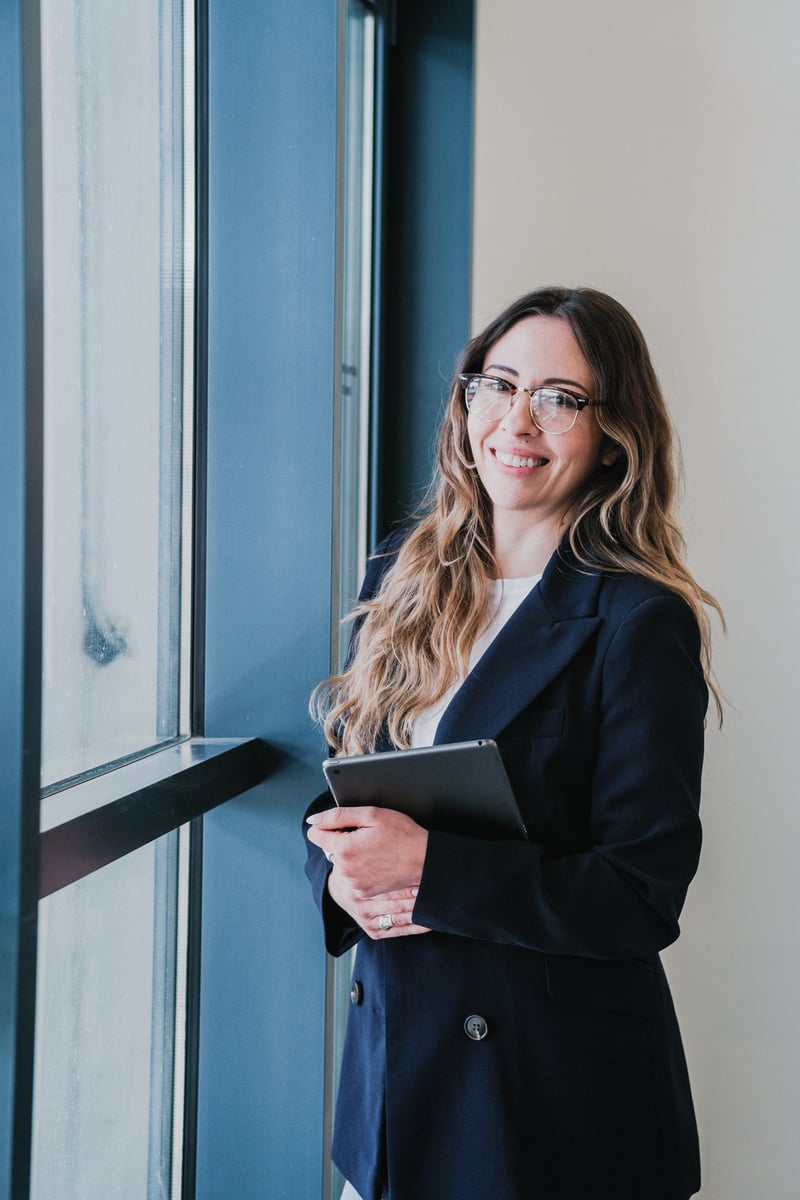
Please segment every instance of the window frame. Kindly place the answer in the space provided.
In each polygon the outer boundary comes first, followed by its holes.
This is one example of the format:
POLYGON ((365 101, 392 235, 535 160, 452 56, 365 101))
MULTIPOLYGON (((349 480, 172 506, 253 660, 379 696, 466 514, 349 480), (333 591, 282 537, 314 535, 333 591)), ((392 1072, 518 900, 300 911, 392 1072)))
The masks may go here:
POLYGON ((3 582, 0 586, 0 615, 7 642, 0 660, 0 750, 4 773, 3 803, 0 812, 0 951, 4 965, 0 995, 0 1187, 4 1196, 26 1196, 29 1189, 38 887, 38 810, 41 719, 42 535, 41 477, 42 473, 42 200, 38 6, 17 0, 3 6, 0 21, 0 108, 6 118, 0 124, 0 293, 0 368, 3 378, 3 437, 0 441, 0 493, 3 515, 0 530, 3 582))
POLYGON ((188 823, 191 829, 187 970, 186 1088, 182 1195, 194 1195, 192 1104, 196 1107, 199 946, 199 896, 203 814, 265 780, 276 758, 259 738, 208 739, 202 736, 204 717, 205 494, 207 371, 207 25, 203 0, 196 2, 194 390, 195 424, 194 455, 190 716, 192 736, 133 759, 42 790, 40 786, 42 667, 43 443, 43 203, 41 103, 41 31, 39 2, 18 0, 4 7, 0 33, 3 112, 10 114, 0 134, 0 162, 10 164, 0 185, 0 210, 4 215, 0 260, 4 265, 0 310, 11 333, 0 345, 0 363, 9 386, 3 414, 6 431, 0 451, 6 503, 0 530, 0 552, 7 575, 1 607, 13 652, 0 670, 5 731, 0 746, 9 784, 0 822, 0 903, 4 929, 0 949, 9 966, 1 998, 4 1015, 0 1043, 0 1167, 8 1165, 7 1178, 0 1177, 0 1196, 26 1197, 30 1191, 38 901, 188 823), (71 816, 52 818, 53 801, 64 799, 71 816))

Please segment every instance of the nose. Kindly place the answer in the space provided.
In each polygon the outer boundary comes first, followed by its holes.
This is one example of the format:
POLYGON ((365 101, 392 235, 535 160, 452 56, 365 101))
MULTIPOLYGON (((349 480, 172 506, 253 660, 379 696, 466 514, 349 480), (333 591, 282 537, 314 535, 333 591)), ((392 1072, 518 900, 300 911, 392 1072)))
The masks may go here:
POLYGON ((530 400, 530 389, 518 388, 513 396, 511 405, 501 422, 502 427, 509 432, 518 435, 536 436, 541 432, 532 419, 530 400))

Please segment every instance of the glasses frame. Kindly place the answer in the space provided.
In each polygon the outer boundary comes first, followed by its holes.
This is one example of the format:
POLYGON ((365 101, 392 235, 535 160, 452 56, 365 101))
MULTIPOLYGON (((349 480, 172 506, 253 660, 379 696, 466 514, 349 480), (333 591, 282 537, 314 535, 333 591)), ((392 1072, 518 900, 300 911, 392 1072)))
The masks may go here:
POLYGON ((496 416, 486 417, 473 413, 476 419, 490 421, 500 420, 511 408, 518 392, 528 393, 530 417, 533 422, 540 431, 559 436, 571 431, 584 408, 600 406, 603 402, 581 396, 567 388, 542 385, 532 388, 517 386, 502 378, 480 372, 478 373, 463 373, 458 376, 459 382, 464 390, 464 398, 467 411, 472 413, 472 403, 466 394, 471 381, 484 379, 500 385, 502 391, 508 393, 508 406, 496 416), (547 429, 536 420, 534 398, 538 392, 548 392, 566 396, 575 403, 576 407, 571 423, 567 428, 559 430, 547 429))

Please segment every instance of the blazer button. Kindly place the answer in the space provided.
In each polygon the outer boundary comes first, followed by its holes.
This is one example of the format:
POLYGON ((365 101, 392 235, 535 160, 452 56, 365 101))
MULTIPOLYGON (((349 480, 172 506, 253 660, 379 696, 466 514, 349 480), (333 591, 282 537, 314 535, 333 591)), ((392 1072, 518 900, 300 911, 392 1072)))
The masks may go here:
POLYGON ((355 1006, 361 1005, 363 998, 363 986, 361 982, 357 980, 353 980, 351 984, 350 995, 351 1003, 355 1006))
POLYGON ((480 1015, 475 1014, 470 1016, 465 1020, 464 1028, 466 1033, 469 1038, 476 1041, 482 1040, 488 1035, 488 1026, 486 1020, 480 1015))

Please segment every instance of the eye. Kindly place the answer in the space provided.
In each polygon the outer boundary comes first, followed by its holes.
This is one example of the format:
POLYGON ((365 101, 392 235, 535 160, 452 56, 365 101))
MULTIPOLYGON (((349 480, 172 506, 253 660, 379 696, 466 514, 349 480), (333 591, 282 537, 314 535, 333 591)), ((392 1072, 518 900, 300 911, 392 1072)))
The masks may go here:
POLYGON ((512 386, 506 381, 495 377, 483 375, 479 377, 478 382, 481 389, 499 394, 506 394, 512 390, 512 386))
POLYGON ((535 396, 538 403, 550 406, 550 407, 572 412, 578 410, 578 405, 575 399, 570 395, 557 389, 541 388, 536 391, 535 396))

